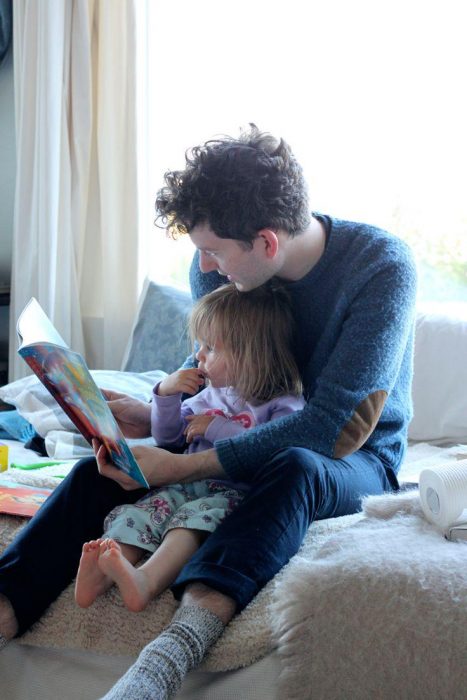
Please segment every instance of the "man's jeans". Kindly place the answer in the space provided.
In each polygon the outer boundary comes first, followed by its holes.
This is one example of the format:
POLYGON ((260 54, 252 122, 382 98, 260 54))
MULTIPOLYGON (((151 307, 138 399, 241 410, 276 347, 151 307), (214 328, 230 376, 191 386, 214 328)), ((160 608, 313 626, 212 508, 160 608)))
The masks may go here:
MULTIPOLYGON (((174 593, 179 598, 188 582, 201 581, 236 600, 238 611, 243 609, 257 593, 298 550, 312 520, 349 514, 360 510, 361 496, 391 491, 393 487, 380 460, 363 449, 345 459, 333 460, 303 448, 290 448, 278 452, 266 463, 259 466, 252 479, 250 490, 241 504, 206 540, 182 571, 173 587, 174 593)), ((104 518, 117 505, 134 502, 147 492, 143 489, 125 491, 113 481, 100 476, 94 458, 79 461, 65 480, 57 487, 38 512, 0 557, 0 590, 10 601, 15 611, 21 635, 36 621, 76 575, 83 543, 102 535, 104 518)))

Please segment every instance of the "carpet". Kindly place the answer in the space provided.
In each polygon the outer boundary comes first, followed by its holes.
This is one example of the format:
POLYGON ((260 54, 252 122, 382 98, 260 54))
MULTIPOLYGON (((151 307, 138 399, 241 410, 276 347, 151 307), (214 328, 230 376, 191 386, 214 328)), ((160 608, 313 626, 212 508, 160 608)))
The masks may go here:
MULTIPOLYGON (((291 687, 296 668, 305 680, 315 673, 319 658, 326 669, 336 655, 345 659, 341 641, 346 639, 351 649, 365 624, 365 615, 374 615, 374 608, 365 607, 365 598, 385 587, 378 572, 383 571, 387 580, 397 582, 405 578, 398 571, 397 561, 401 547, 408 567, 412 553, 405 549, 403 532, 415 528, 429 533, 419 515, 413 512, 413 493, 390 498, 399 498, 396 511, 400 511, 404 502, 409 511, 405 516, 413 523, 398 533, 392 526, 403 516, 394 513, 394 505, 389 506, 389 519, 394 521, 383 534, 382 501, 377 504, 378 516, 372 520, 371 499, 366 500, 366 520, 359 514, 317 522, 312 525, 299 552, 228 626, 224 634, 211 650, 202 668, 211 671, 225 671, 248 666, 278 647, 291 673, 285 672, 282 697, 303 699, 309 695, 289 695, 288 682, 291 687), (368 539, 372 540, 375 553, 374 566, 370 560, 366 571, 359 561, 357 543, 368 539), (340 625, 345 623, 346 634, 340 637, 340 625), (355 605, 346 591, 354 591, 355 605), (326 624, 326 615, 328 609, 333 613, 326 624)), ((20 639, 20 643, 47 647, 91 650, 102 653, 135 655, 168 624, 177 606, 170 592, 166 592, 150 604, 144 613, 131 613, 124 606, 116 589, 112 589, 87 610, 76 607, 73 597, 73 586, 69 586, 50 607, 41 619, 20 639)), ((442 457, 451 461, 467 454, 465 446, 446 449, 420 444, 410 449, 402 474, 405 479, 416 479, 421 467, 435 465, 442 457)), ((25 520, 3 515, 0 519, 0 551, 9 543, 25 520)), ((54 487, 56 479, 25 472, 20 478, 22 483, 54 487)), ((396 620, 401 621, 405 614, 400 604, 401 594, 398 589, 390 602, 396 620)), ((407 581, 407 588, 418 590, 419 583, 407 581)), ((306 680, 302 690, 302 683, 297 692, 310 692, 306 680)), ((375 629, 380 631, 385 622, 375 622, 375 629)), ((393 649, 394 659, 399 659, 399 652, 393 649)))
POLYGON ((282 664, 278 696, 292 700, 347 700, 352 697, 361 700, 405 698, 412 700, 465 700, 467 684, 467 542, 448 542, 423 516, 417 491, 396 495, 368 498, 364 503, 365 518, 353 526, 330 536, 312 559, 300 557, 277 584, 272 605, 274 635, 277 640, 282 664))

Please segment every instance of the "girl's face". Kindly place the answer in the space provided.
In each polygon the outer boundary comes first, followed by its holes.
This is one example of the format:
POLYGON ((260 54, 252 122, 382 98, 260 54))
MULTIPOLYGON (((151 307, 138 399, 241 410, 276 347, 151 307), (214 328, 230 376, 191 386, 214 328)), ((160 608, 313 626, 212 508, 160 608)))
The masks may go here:
POLYGON ((201 372, 210 383, 214 387, 218 388, 227 386, 232 383, 229 378, 228 363, 228 359, 222 342, 217 340, 213 346, 203 341, 199 341, 200 347, 196 354, 196 358, 198 361, 198 367, 201 372))

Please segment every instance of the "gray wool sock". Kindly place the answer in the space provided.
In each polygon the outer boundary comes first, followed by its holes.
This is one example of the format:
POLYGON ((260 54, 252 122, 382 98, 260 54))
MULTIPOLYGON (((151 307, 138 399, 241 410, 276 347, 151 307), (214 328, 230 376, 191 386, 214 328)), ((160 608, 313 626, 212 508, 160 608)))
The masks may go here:
POLYGON ((0 652, 9 642, 9 640, 7 639, 0 633, 0 652))
POLYGON ((187 673, 200 664, 208 650, 221 635, 225 626, 218 616, 205 608, 192 605, 180 607, 169 626, 153 641, 144 648, 136 661, 124 675, 101 700, 168 700, 178 691, 187 673))

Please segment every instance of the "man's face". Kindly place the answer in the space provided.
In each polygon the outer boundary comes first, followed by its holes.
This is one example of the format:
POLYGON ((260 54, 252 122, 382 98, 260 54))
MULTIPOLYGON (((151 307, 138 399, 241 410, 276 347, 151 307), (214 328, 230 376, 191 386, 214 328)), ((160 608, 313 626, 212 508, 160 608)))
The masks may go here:
POLYGON ((190 231, 190 238, 200 253, 199 262, 201 271, 205 273, 213 271, 217 271, 220 275, 226 276, 229 282, 233 283, 239 291, 247 291, 258 287, 267 281, 276 273, 273 262, 266 253, 264 241, 260 236, 253 241, 253 248, 248 248, 235 239, 226 239, 216 236, 207 224, 199 224, 190 231))

